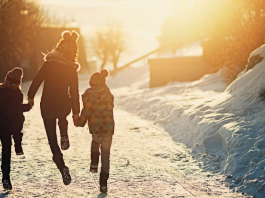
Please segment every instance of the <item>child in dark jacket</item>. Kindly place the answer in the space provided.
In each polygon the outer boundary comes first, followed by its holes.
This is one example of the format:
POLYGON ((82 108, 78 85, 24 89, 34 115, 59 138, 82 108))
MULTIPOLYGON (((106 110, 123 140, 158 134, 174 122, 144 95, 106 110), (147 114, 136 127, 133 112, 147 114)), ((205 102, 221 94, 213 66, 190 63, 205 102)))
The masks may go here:
POLYGON ((106 84, 106 80, 105 80, 109 73, 105 68, 99 72, 94 73, 91 75, 89 83, 91 87, 86 90, 82 96, 83 104, 83 108, 78 122, 78 126, 85 126, 86 122, 88 122, 89 129, 92 136, 91 153, 91 157, 90 172, 97 173, 98 169, 99 157, 100 153, 99 148, 101 151, 101 161, 100 186, 100 191, 104 193, 107 192, 107 181, 109 177, 110 161, 110 150, 112 141, 112 137, 114 133, 114 121, 113 114, 114 102, 114 98, 106 84))
POLYGON ((23 124, 25 119, 23 113, 30 110, 32 106, 29 104, 23 104, 23 94, 20 87, 23 74, 23 70, 17 67, 7 73, 4 83, 0 83, 0 137, 2 145, 2 163, 1 167, 2 171, 2 176, 3 188, 7 190, 11 190, 12 188, 10 177, 11 152, 11 136, 13 136, 15 143, 15 149, 18 154, 23 151, 21 146, 22 136, 22 132, 23 124))

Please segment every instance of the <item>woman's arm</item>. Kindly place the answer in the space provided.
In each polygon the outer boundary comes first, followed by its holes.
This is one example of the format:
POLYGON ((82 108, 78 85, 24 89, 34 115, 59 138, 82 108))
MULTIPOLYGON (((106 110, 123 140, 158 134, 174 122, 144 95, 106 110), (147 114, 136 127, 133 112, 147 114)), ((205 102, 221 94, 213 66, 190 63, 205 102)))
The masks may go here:
POLYGON ((78 79, 77 72, 76 72, 72 81, 70 85, 70 93, 72 104, 73 121, 75 126, 79 126, 77 124, 79 116, 80 110, 79 93, 78 83, 78 79))
POLYGON ((37 91, 44 80, 46 76, 46 65, 50 63, 45 62, 41 68, 39 70, 37 74, 34 78, 30 86, 28 93, 28 98, 30 102, 33 102, 33 100, 37 91))
POLYGON ((80 107, 79 96, 78 79, 77 72, 74 76, 74 77, 70 85, 70 93, 72 104, 72 111, 74 115, 79 114, 80 112, 80 107))

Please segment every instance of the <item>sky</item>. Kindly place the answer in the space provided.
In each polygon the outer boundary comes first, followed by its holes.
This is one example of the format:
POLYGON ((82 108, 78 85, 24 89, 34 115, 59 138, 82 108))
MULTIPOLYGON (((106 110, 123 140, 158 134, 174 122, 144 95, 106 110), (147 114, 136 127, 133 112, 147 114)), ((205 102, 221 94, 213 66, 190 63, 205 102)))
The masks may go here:
MULTIPOLYGON (((161 35, 161 27, 166 18, 178 9, 177 2, 190 2, 186 0, 112 0, 39 0, 39 2, 47 8, 52 15, 55 15, 59 18, 64 18, 68 21, 75 20, 77 25, 81 28, 81 32, 87 42, 86 44, 89 45, 89 40, 93 35, 95 29, 105 26, 108 22, 115 22, 121 24, 123 28, 128 34, 129 51, 121 57, 120 65, 125 64, 159 47, 159 43, 156 37, 161 35)), ((88 52, 88 58, 93 55, 88 52)), ((91 49, 87 46, 88 51, 91 49)), ((181 9, 177 10, 181 12, 181 9)))

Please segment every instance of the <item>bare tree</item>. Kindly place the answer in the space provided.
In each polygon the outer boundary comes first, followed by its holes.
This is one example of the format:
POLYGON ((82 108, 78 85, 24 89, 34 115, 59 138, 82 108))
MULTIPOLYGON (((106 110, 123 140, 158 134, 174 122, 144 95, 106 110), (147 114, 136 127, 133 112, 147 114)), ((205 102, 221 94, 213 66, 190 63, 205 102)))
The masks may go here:
POLYGON ((128 47, 126 41, 126 33, 122 28, 121 26, 110 26, 108 27, 109 37, 109 41, 110 55, 111 61, 113 64, 114 70, 118 69, 117 68, 117 64, 120 58, 121 53, 122 53, 128 50, 128 47))
POLYGON ((101 29, 97 29, 95 32, 95 38, 91 39, 90 43, 93 50, 98 57, 98 58, 102 60, 101 67, 99 68, 103 69, 107 62, 109 58, 109 45, 107 36, 106 31, 107 30, 101 29))
POLYGON ((23 0, 0 0, 0 30, 1 34, 0 39, 1 46, 0 47, 0 77, 2 80, 6 73, 6 72, 15 66, 19 66, 23 58, 32 51, 32 44, 36 43, 36 40, 40 31, 41 25, 45 19, 43 11, 38 4, 33 1, 23 0))
POLYGON ((112 24, 114 23, 109 23, 105 28, 101 28, 96 30, 95 33, 95 38, 91 40, 91 44, 92 48, 98 57, 102 60, 101 69, 105 66, 108 61, 112 62, 113 63, 114 71, 115 69, 116 71, 118 62, 122 53, 127 51, 128 49, 127 43, 126 41, 127 35, 126 33, 120 25, 112 24))

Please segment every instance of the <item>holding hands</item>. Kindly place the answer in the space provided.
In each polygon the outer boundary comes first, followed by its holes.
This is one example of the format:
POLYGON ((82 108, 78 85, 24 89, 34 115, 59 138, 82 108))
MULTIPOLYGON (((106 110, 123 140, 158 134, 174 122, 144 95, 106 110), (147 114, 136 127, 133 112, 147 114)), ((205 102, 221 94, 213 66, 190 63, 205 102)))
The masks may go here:
MULTIPOLYGON (((73 118, 74 125, 77 127, 78 127, 79 114, 73 114, 72 118, 73 118)), ((34 99, 32 99, 28 98, 28 103, 30 106, 30 108, 31 110, 34 105, 34 99)))
POLYGON ((30 106, 30 108, 31 110, 34 105, 34 99, 32 99, 28 98, 28 103, 30 106))

